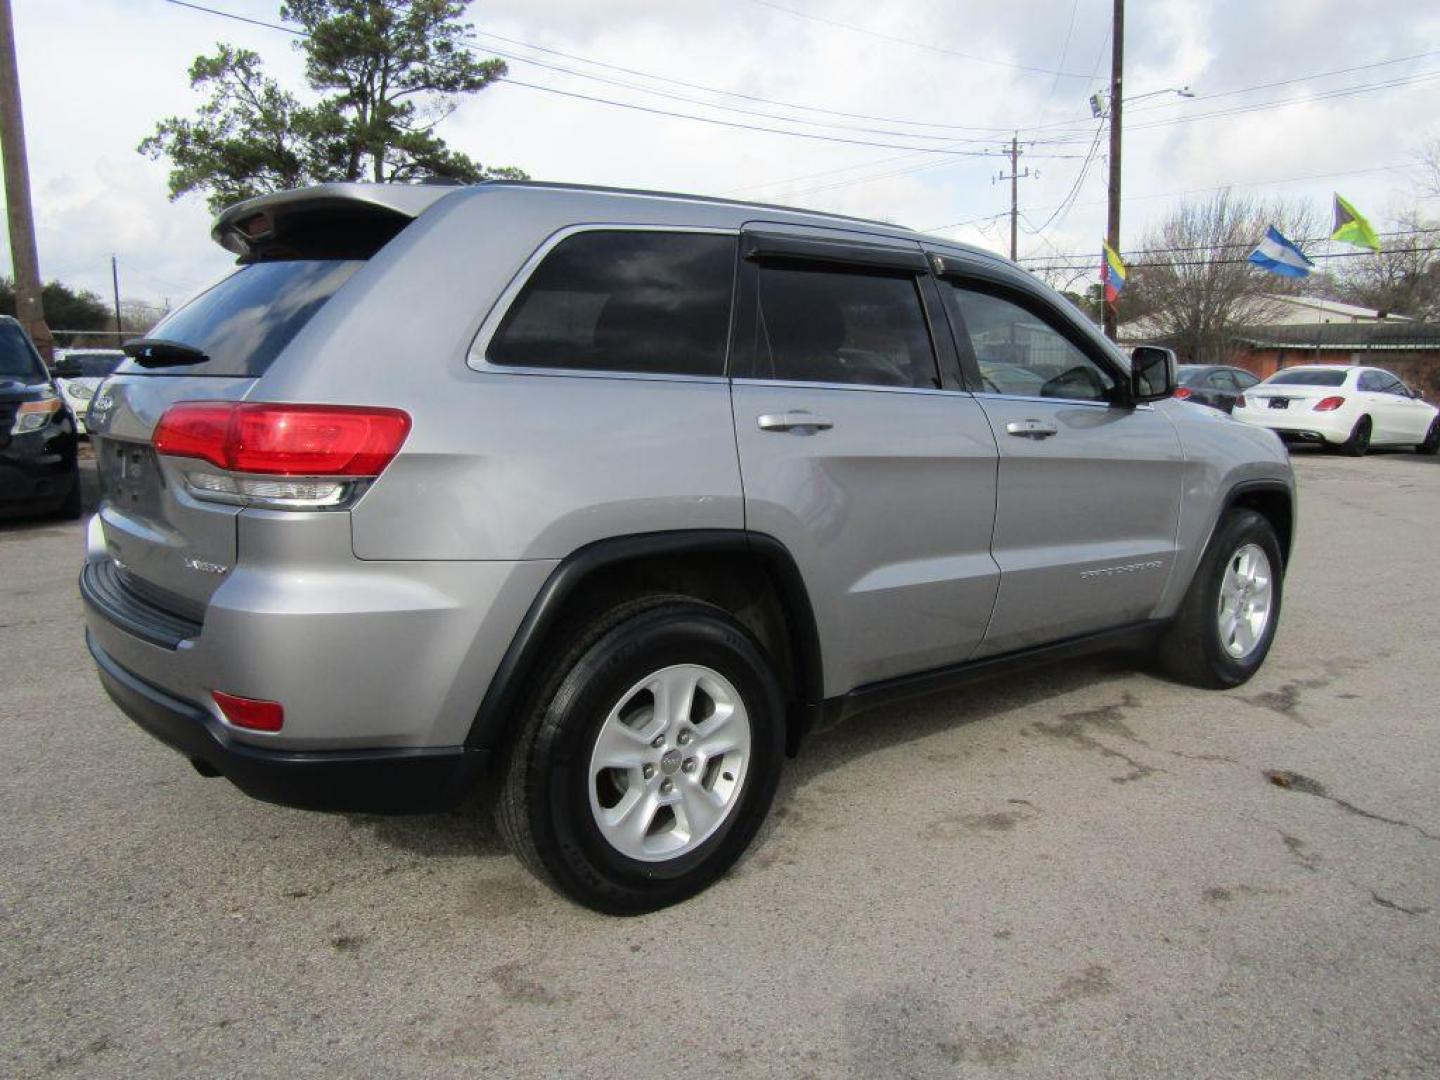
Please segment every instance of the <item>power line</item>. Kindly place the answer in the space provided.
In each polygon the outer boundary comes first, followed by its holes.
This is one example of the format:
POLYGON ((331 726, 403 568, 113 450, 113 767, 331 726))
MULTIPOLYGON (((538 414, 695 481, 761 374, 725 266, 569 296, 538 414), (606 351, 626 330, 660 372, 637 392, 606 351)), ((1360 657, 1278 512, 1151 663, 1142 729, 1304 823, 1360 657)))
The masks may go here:
MULTIPOLYGON (((986 157, 1001 156, 998 151, 968 151, 945 147, 918 147, 913 145, 857 139, 750 124, 697 115, 615 100, 506 77, 494 85, 499 86, 515 86, 618 108, 732 128, 842 144, 915 151, 965 157, 986 157)), ((185 0, 165 0, 175 5, 302 37, 310 37, 305 31, 208 7, 185 0)), ((903 135, 908 138, 938 138, 935 136, 903 135)), ((946 139, 951 143, 965 141, 958 139, 946 139)))
POLYGON ((917 41, 888 34, 830 18, 801 11, 767 0, 750 0, 755 4, 782 12, 796 18, 817 22, 875 38, 920 49, 965 59, 974 62, 1038 74, 1052 75, 1060 77, 1083 79, 1087 77, 1084 73, 1061 71, 980 56, 951 49, 931 43, 917 41))
POLYGON ((489 38, 535 51, 594 66, 689 89, 802 111, 812 112, 845 118, 962 131, 985 132, 996 135, 1012 130, 1014 125, 985 126, 921 121, 872 114, 856 113, 774 99, 700 84, 594 59, 507 37, 488 31, 477 30, 473 33, 478 37, 489 38))
MULTIPOLYGON (((1256 241, 1238 241, 1232 242, 1185 246, 1169 246, 1160 248, 1132 249, 1124 254, 1135 255, 1184 253, 1201 251, 1254 249, 1256 241)), ((1376 233, 1379 238, 1395 238, 1424 235, 1440 234, 1440 227, 1398 230, 1376 233)), ((1066 258, 1080 258, 1089 256, 1087 252, 1056 252, 1053 257, 1066 258)), ((1319 243, 1331 239, 1328 236, 1302 238, 1295 242, 1299 244, 1319 243)), ((1045 256, 1027 256, 1017 261, 1035 260, 1045 256)))
MULTIPOLYGON (((1279 184, 1392 171, 1406 167, 1407 163, 1394 163, 1382 166, 1254 181, 1242 181, 1173 191, 1124 196, 1124 202, 1162 198, 1180 197, 1185 195, 1224 190, 1234 187, 1260 187, 1279 184)), ((921 232, 936 232, 947 229, 956 228, 1001 215, 991 215, 922 229, 921 232)), ((1054 207, 1026 208, 1027 212, 1042 212, 1054 207)), ((1083 206, 1104 205, 1099 200, 1087 203, 1076 203, 1083 206)))
MULTIPOLYGON (((1170 260, 1150 263, 1140 262, 1128 264, 1131 270, 1142 269, 1158 266, 1181 267, 1208 267, 1220 265, 1236 265, 1249 263, 1249 258, 1225 258, 1210 260, 1203 259, 1193 260, 1170 260)), ((1063 265, 1049 264, 1036 269, 1052 271, 1098 270, 1099 258, 1098 252, 1090 262, 1063 265)), ((1440 246, 1401 248, 1388 249, 1389 254, 1426 254, 1440 252, 1440 246)), ((1326 260, 1369 256, 1375 253, 1365 251, 1332 253, 1326 260)))

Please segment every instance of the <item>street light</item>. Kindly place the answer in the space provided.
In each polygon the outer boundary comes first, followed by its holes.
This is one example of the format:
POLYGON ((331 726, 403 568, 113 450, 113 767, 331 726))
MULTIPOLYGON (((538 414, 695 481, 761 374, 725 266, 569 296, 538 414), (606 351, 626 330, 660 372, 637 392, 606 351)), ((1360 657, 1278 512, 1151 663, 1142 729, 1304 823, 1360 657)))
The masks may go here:
MULTIPOLYGON (((1188 85, 1177 88, 1168 88, 1122 98, 1122 103, 1127 104, 1144 99, 1173 93, 1184 98, 1194 98, 1195 94, 1188 85)), ((1093 118, 1098 118, 1108 115, 1108 92, 1100 91, 1090 96, 1089 101, 1093 118)))

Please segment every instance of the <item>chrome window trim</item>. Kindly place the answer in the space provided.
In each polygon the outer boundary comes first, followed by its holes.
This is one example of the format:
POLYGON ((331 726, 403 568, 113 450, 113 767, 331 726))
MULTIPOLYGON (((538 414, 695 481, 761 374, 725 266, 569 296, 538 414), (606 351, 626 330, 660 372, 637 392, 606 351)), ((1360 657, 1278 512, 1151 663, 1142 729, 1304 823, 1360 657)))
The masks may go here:
POLYGON ((985 391, 976 391, 973 396, 979 399, 991 399, 999 401, 1014 401, 1052 405, 1061 404, 1069 406, 1081 406, 1106 409, 1121 409, 1125 411, 1153 410, 1153 405, 1149 403, 1138 403, 1134 405, 1123 405, 1112 402, 1027 395, 1015 395, 985 391))
MULTIPOLYGON (((518 270, 496 300, 482 322, 467 352, 466 365, 474 371, 499 374, 557 376, 599 378, 625 378, 644 381, 676 381, 725 382, 725 375, 707 376, 678 374, 493 364, 487 358, 488 348, 505 316, 540 264, 560 243, 574 236, 589 232, 655 232, 685 235, 706 234, 739 237, 740 228, 597 222, 566 226, 547 237, 518 270)), ((734 303, 732 278, 731 320, 733 316, 734 303)), ((728 339, 725 359, 728 366, 728 339)))
POLYGON ((978 396, 965 389, 895 386, 861 383, 836 383, 820 381, 785 380, 758 378, 747 376, 728 380, 735 386, 776 387, 803 390, 831 390, 909 394, 933 396, 951 396, 972 398, 978 396))

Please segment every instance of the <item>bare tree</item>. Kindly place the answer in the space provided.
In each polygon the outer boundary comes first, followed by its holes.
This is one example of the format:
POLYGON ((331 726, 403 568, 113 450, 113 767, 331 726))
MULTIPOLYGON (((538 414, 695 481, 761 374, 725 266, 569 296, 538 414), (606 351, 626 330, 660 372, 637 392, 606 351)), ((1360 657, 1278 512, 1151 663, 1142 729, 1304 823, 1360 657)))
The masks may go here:
POLYGON ((1378 253, 1340 260, 1344 265, 1335 276, 1336 293, 1342 300, 1389 313, 1426 321, 1440 320, 1440 254, 1435 251, 1435 242, 1440 232, 1433 223, 1427 223, 1418 210, 1412 209, 1397 216, 1395 220, 1397 236, 1378 253))
POLYGON ((1423 194, 1430 196, 1440 196, 1440 136, 1433 136, 1422 146, 1419 157, 1420 175, 1419 183, 1423 194))
POLYGON ((1141 301, 1157 336, 1165 338, 1191 362, 1213 362, 1222 356, 1234 328, 1267 320, 1275 309, 1274 295, 1298 292, 1296 281, 1266 273, 1245 260, 1272 223, 1292 240, 1308 236, 1315 226, 1314 212, 1304 205, 1284 200, 1264 201, 1236 195, 1227 189, 1208 199, 1183 201, 1160 225, 1147 232, 1132 272, 1135 300, 1141 301))

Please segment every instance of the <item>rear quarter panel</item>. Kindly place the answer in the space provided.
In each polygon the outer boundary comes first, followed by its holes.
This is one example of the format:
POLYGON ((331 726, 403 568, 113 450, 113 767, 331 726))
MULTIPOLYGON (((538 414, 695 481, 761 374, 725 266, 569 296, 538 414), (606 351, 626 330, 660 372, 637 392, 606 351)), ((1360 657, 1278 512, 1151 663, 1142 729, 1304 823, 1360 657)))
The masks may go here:
POLYGON ((744 527, 743 502, 727 382, 477 371, 466 365, 467 353, 484 319, 524 263, 554 232, 579 223, 647 224, 739 228, 736 209, 632 199, 596 200, 579 192, 479 188, 463 189, 439 202, 383 249, 304 330, 266 376, 255 397, 279 400, 372 404, 406 409, 414 422, 403 451, 352 512, 354 552, 363 559, 555 559, 597 539, 658 529, 744 527))

